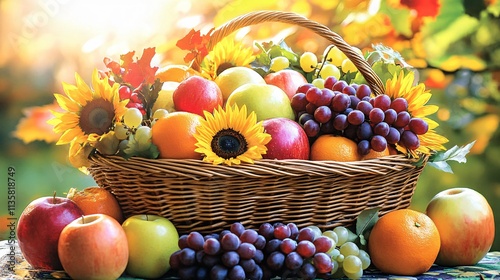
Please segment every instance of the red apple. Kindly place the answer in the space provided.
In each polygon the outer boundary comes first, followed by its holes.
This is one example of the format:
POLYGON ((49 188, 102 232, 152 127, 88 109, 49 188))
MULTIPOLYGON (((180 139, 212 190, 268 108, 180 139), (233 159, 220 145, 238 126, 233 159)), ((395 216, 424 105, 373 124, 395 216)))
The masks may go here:
POLYGON ((266 146, 268 150, 266 154, 263 155, 263 158, 272 159, 301 159, 305 160, 309 159, 310 147, 308 138, 302 127, 296 122, 287 118, 273 118, 262 121, 265 129, 266 133, 270 134, 272 138, 266 146))
POLYGON ((64 269, 69 276, 74 279, 117 279, 126 269, 129 254, 127 238, 123 229, 119 223, 113 218, 104 214, 91 214, 77 219, 70 223, 62 230, 58 244, 58 251, 61 262, 64 269))
POLYGON ((219 106, 223 106, 223 95, 218 85, 214 81, 208 80, 199 76, 192 76, 181 82, 174 91, 172 96, 175 110, 189 112, 204 116, 203 111, 207 111, 211 113, 219 106))
POLYGON ((495 236, 495 224, 492 210, 484 196, 474 190, 467 188, 453 188, 441 192, 434 196, 427 206, 427 214, 434 222, 441 236, 441 248, 435 264, 445 266, 473 265, 479 262, 487 253, 491 247, 495 236))
POLYGON ((264 77, 265 82, 268 84, 274 85, 282 89, 286 93, 290 100, 296 92, 299 86, 307 83, 306 79, 303 75, 296 71, 289 69, 285 69, 269 74, 264 77))
POLYGON ((51 197, 41 197, 31 202, 24 210, 20 216, 17 229, 17 236, 20 249, 27 262, 35 269, 58 270, 62 269, 57 250, 58 242, 60 234, 64 227, 76 219, 82 216, 83 212, 72 200, 61 197, 56 197, 55 194, 51 197))

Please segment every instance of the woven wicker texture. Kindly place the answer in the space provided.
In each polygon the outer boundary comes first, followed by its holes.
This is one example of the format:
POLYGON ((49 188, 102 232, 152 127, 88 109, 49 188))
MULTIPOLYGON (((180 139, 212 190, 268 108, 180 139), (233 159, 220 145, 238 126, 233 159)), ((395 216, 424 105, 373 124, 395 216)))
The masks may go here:
MULTIPOLYGON (((98 185, 114 193, 127 217, 136 214, 154 214, 163 216, 172 221, 181 234, 195 230, 203 233, 216 232, 226 229, 234 222, 240 222, 249 228, 256 228, 266 222, 294 222, 300 227, 316 225, 325 230, 341 225, 347 226, 352 224, 362 210, 379 206, 382 214, 395 209, 408 208, 420 174, 424 166, 417 167, 412 159, 397 155, 363 161, 348 162, 292 160, 261 160, 251 164, 244 164, 233 166, 214 165, 197 160, 152 159, 138 158, 124 159, 118 156, 93 155, 90 159, 91 163, 89 170, 98 185)), ((337 46, 351 59, 362 73, 375 93, 380 94, 384 92, 383 84, 364 59, 357 54, 341 37, 322 25, 292 13, 272 11, 260 11, 238 17, 215 30, 211 37, 209 49, 227 35, 244 26, 268 22, 284 22, 308 28, 337 46)))

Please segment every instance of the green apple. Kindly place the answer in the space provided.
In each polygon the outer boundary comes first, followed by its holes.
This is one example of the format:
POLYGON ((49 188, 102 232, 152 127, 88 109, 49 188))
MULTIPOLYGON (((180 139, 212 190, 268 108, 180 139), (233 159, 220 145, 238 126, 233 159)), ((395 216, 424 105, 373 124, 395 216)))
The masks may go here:
POLYGON ((224 100, 227 100, 230 95, 234 90, 242 85, 250 83, 266 84, 264 78, 257 73, 257 72, 250 68, 242 66, 235 66, 227 69, 223 71, 218 75, 214 81, 219 87, 222 93, 224 100))
POLYGON ((126 273, 134 277, 149 278, 158 278, 165 274, 170 268, 169 261, 172 254, 179 249, 178 244, 179 235, 174 225, 168 219, 154 215, 134 215, 125 220, 122 226, 127 237, 129 249, 129 258, 126 273))
POLYGON ((239 108, 246 104, 248 112, 254 111, 257 116, 257 120, 260 121, 272 118, 277 118, 282 117, 294 120, 295 116, 289 98, 285 92, 277 86, 265 84, 250 83, 241 86, 234 90, 227 100, 227 104, 232 105, 237 104, 239 108))

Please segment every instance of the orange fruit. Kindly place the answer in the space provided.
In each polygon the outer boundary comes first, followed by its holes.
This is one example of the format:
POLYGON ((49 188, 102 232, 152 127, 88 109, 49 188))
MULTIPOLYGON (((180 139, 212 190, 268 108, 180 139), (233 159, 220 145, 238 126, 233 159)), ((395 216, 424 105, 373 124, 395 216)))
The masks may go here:
POLYGON ((372 229, 368 241, 368 251, 374 266, 383 272, 389 274, 415 276, 428 271, 436 259, 440 249, 440 236, 437 228, 434 223, 426 214, 416 211, 408 209, 401 209, 387 213, 378 220, 372 229))
POLYGON ((184 159, 201 159, 201 154, 195 152, 197 140, 193 137, 197 127, 201 123, 202 117, 196 114, 187 112, 178 111, 170 113, 165 117, 157 120, 155 124, 152 127, 152 143, 157 146, 160 154, 159 158, 184 159))
POLYGON ((329 134, 319 136, 311 146, 311 153, 310 160, 322 160, 347 161, 356 161, 361 159, 357 151, 357 145, 354 141, 342 136, 336 136, 329 134))
POLYGON ((372 149, 370 149, 369 153, 362 157, 362 160, 372 159, 381 157, 390 155, 390 150, 389 145, 386 149, 380 152, 375 151, 372 149))
POLYGON ((114 195, 105 189, 97 186, 91 186, 93 187, 88 187, 80 191, 75 188, 71 188, 68 192, 67 197, 76 203, 85 215, 96 214, 105 214, 112 217, 121 224, 124 220, 124 217, 120 206, 114 195))
POLYGON ((160 82, 165 82, 169 81, 174 82, 180 82, 192 76, 201 76, 201 74, 197 71, 185 65, 168 65, 166 66, 161 68, 156 71, 155 78, 161 79, 160 80, 160 82))

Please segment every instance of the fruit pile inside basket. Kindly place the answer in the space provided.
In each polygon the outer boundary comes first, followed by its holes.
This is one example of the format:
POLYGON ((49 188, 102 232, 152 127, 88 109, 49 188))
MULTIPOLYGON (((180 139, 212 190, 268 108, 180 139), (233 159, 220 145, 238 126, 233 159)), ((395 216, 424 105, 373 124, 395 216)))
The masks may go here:
POLYGON ((358 56, 365 63, 358 66, 335 45, 328 46, 320 56, 308 51, 296 53, 284 43, 256 43, 256 51, 227 36, 210 51, 206 49, 209 36, 193 31, 177 42, 179 47, 190 51, 185 59, 190 65, 150 66, 155 53, 155 48, 146 48, 140 58, 134 57, 135 51, 120 56, 121 62, 104 58, 105 70, 94 71, 90 88, 77 73, 75 85, 64 84, 65 94, 54 94, 64 112, 56 112, 56 118, 52 120, 56 132, 63 132, 58 144, 70 143, 70 161, 78 167, 88 166, 88 156, 95 152, 105 155, 120 155, 126 158, 137 157, 169 159, 198 159, 215 164, 238 164, 263 159, 286 159, 354 161, 401 154, 416 158, 444 149, 447 139, 436 132, 437 123, 428 117, 439 109, 436 105, 426 105, 432 95, 417 79, 416 70, 407 65, 399 54, 379 44, 365 54, 353 46, 351 56, 358 56), (377 75, 382 82, 378 85, 368 84, 366 75, 377 75))

